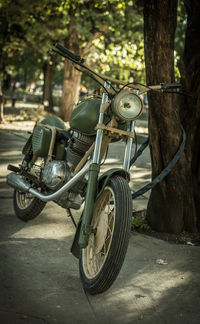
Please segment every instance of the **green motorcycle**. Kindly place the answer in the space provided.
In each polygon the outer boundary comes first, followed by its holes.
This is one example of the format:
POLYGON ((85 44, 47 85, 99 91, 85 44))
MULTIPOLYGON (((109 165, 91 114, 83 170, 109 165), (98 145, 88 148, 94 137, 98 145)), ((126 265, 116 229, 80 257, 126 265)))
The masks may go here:
POLYGON ((7 176, 7 183, 14 188, 14 209, 16 214, 21 220, 26 221, 33 219, 41 212, 47 201, 53 201, 68 211, 73 219, 71 209, 79 210, 84 202, 84 207, 77 228, 71 250, 74 255, 79 258, 80 277, 85 290, 91 294, 97 294, 103 292, 109 288, 116 278, 122 266, 127 250, 131 228, 132 206, 132 198, 129 183, 130 177, 129 172, 134 133, 135 121, 143 111, 143 102, 140 96, 150 90, 163 90, 166 85, 161 85, 142 88, 140 84, 130 83, 126 84, 120 81, 100 75, 84 64, 84 60, 59 44, 55 44, 54 52, 72 61, 75 68, 86 72, 102 86, 103 90, 102 98, 96 97, 86 99, 77 105, 73 111, 69 122, 70 128, 66 129, 62 120, 55 116, 47 117, 40 123, 36 123, 32 133, 23 149, 24 159, 18 168, 9 164, 8 169, 14 171, 7 176), (101 163, 111 142, 123 140, 126 142, 122 169, 110 169, 99 177, 101 163), (118 88, 112 85, 117 84, 118 88))

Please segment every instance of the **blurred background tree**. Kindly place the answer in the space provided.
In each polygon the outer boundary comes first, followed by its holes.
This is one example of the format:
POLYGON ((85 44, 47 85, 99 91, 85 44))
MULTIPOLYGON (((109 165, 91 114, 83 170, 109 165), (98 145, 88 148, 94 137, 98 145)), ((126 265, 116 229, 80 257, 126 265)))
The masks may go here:
MULTIPOLYGON (((58 82, 58 87, 62 81, 62 94, 59 114, 65 121, 69 120, 72 108, 78 97, 81 74, 72 68, 71 63, 60 58, 48 54, 48 50, 52 47, 54 41, 60 42, 74 52, 87 57, 87 62, 99 71, 126 80, 136 78, 144 81, 143 27, 142 13, 138 13, 132 1, 111 0, 107 1, 73 1, 69 0, 63 1, 37 1, 32 2, 23 0, 14 1, 10 0, 6 1, 0 0, 0 21, 1 26, 0 37, 1 46, 0 59, 1 78, 8 88, 12 80, 19 81, 24 89, 32 83, 43 84, 43 101, 47 110, 53 112, 54 103, 52 93, 54 84, 58 82), (109 65, 113 65, 111 71, 109 65)), ((87 77, 83 76, 85 86, 94 89, 98 86, 91 82, 87 77)))
MULTIPOLYGON (((145 82, 144 46, 142 1, 118 0, 91 1, 87 0, 61 0, 42 1, 37 0, 33 2, 24 0, 0 0, 0 68, 1 78, 5 90, 18 81, 23 89, 27 89, 30 85, 34 84, 43 91, 42 98, 46 110, 53 113, 56 106, 60 105, 58 113, 65 121, 69 120, 74 105, 78 100, 81 81, 87 89, 94 90, 99 87, 86 76, 74 70, 69 62, 48 53, 54 41, 60 42, 72 51, 85 57, 89 65, 104 74, 127 81, 134 80, 145 82), (53 100, 53 91, 55 85, 61 95, 60 102, 53 100)), ((185 18, 183 6, 179 6, 179 21, 176 37, 176 54, 177 61, 183 48, 185 26, 182 22, 185 18)), ((179 72, 176 67, 177 77, 179 72)))
MULTIPOLYGON (((87 62, 95 67, 99 66, 102 72, 113 73, 113 67, 111 72, 108 65, 113 63, 114 67, 115 73, 121 76, 125 61, 130 63, 127 64, 127 72, 124 76, 127 80, 135 67, 134 60, 136 60, 141 53, 137 52, 137 58, 135 58, 136 51, 127 51, 123 46, 129 43, 129 49, 135 43, 136 48, 142 37, 142 16, 139 17, 140 24, 138 24, 136 13, 133 9, 133 1, 112 0, 102 1, 97 0, 93 1, 84 1, 65 1, 63 14, 72 18, 68 21, 64 43, 67 48, 73 52, 82 56, 87 56, 87 62), (140 38, 134 37, 132 30, 134 20, 135 22, 135 27, 140 33, 140 38)), ((72 65, 69 61, 65 61, 64 66, 64 76, 60 112, 61 117, 65 120, 69 120, 74 103, 78 101, 78 91, 81 77, 80 73, 73 69, 72 65)))

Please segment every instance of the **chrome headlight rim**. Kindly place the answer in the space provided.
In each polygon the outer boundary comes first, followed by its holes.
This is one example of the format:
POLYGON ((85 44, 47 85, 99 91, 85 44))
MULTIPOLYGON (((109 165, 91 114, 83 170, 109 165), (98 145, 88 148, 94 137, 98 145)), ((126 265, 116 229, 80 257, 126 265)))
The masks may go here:
POLYGON ((119 94, 118 93, 114 99, 113 106, 113 111, 116 116, 121 120, 127 121, 127 122, 136 120, 142 113, 144 108, 143 102, 140 96, 134 92, 127 89, 124 90, 122 90, 119 94), (124 97, 128 95, 132 95, 136 97, 139 101, 141 105, 141 107, 139 113, 135 116, 131 118, 127 118, 122 115, 119 110, 119 106, 120 100, 124 97))

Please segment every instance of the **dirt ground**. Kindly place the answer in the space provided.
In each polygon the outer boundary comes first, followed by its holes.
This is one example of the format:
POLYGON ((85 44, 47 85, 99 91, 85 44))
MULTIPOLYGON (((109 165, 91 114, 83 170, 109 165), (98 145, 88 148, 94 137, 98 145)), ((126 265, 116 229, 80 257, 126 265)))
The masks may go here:
MULTIPOLYGON (((92 296, 85 294, 79 278, 78 261, 70 252, 74 231, 73 226, 66 214, 65 210, 53 203, 47 203, 46 207, 38 217, 28 223, 24 223, 15 217, 12 205, 12 198, 13 190, 6 185, 7 163, 18 165, 21 158, 21 149, 25 140, 28 136, 21 126, 21 130, 8 126, 0 129, 0 260, 0 324, 43 323, 53 324, 78 323, 84 324, 97 323, 117 323, 196 324, 200 323, 200 247, 189 238, 184 241, 185 244, 175 244, 173 240, 162 240, 144 233, 132 232, 128 252, 123 267, 116 281, 108 291, 98 296, 92 296)), ((150 169, 149 152, 133 167, 131 185, 133 190, 137 190, 142 185, 149 181, 150 169)), ((109 157, 109 165, 119 164, 122 147, 118 150, 114 145, 109 157)), ((148 194, 136 200, 133 205, 134 210, 145 209, 148 198, 148 194)), ((78 212, 74 216, 78 218, 78 212)))

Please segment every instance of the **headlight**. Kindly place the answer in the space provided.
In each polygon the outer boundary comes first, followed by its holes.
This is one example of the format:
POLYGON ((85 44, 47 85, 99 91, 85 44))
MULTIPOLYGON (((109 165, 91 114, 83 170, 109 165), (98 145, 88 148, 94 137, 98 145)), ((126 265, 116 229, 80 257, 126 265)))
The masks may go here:
POLYGON ((127 90, 123 90, 115 97, 114 102, 114 113, 121 119, 127 121, 129 121, 137 119, 142 112, 143 108, 143 103, 140 97, 136 94, 127 90))

